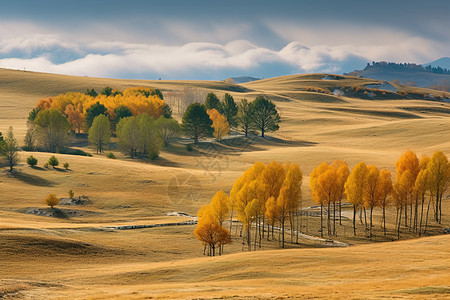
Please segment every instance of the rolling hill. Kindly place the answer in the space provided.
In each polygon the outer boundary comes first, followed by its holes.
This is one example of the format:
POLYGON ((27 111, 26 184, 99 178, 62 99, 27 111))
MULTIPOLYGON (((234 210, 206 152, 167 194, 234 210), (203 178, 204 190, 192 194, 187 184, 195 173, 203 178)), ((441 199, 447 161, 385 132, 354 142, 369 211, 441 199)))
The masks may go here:
MULTIPOLYGON (((251 100, 262 93, 275 102, 282 118, 280 131, 263 138, 253 137, 246 141, 236 132, 222 143, 204 139, 192 152, 186 150, 184 139, 163 150, 157 161, 128 159, 116 149, 110 149, 118 158, 113 160, 100 153, 90 157, 56 154, 60 161, 70 163, 70 170, 42 168, 50 153, 22 152, 17 172, 10 174, 2 167, 0 178, 0 297, 49 298, 187 299, 306 298, 401 298, 446 297, 450 293, 448 268, 450 237, 437 235, 450 223, 450 199, 446 196, 443 202, 443 225, 432 223, 427 234, 420 239, 406 230, 402 233, 406 241, 397 241, 394 231, 395 213, 393 209, 388 212, 388 236, 384 236, 376 222, 372 241, 362 236, 363 226, 358 224, 359 236, 353 237, 350 219, 346 217, 338 230, 337 240, 354 246, 338 248, 322 240, 304 238, 297 244, 288 244, 289 249, 280 250, 277 242, 265 241, 255 253, 243 253, 237 225, 233 230, 233 240, 222 257, 207 258, 202 255, 203 246, 191 234, 195 226, 191 221, 201 206, 209 201, 218 189, 229 191, 234 181, 254 162, 287 161, 298 163, 303 171, 303 207, 313 206, 308 185, 310 172, 323 161, 346 160, 351 168, 361 160, 395 172, 395 162, 405 150, 411 149, 419 155, 432 153, 438 149, 450 155, 450 104, 435 98, 448 98, 448 94, 433 90, 409 87, 378 80, 329 74, 292 75, 237 84, 213 81, 147 81, 65 76, 0 69, 0 132, 12 124, 20 143, 25 132, 27 115, 39 99, 68 91, 84 92, 88 88, 99 90, 105 86, 122 89, 133 86, 144 86, 161 89, 168 103, 174 107, 175 117, 179 120, 188 95, 201 97, 211 90, 222 97, 224 93, 231 93, 237 101, 246 98, 251 100), (68 217, 56 218, 32 213, 46 208, 42 200, 51 192, 64 197, 71 188, 78 195, 88 196, 92 203, 84 206, 58 206, 68 217), (195 194, 185 186, 173 182, 196 178, 195 194), (37 168, 29 168, 24 160, 32 153, 39 161, 37 168), (124 226, 136 227, 129 230, 117 229, 124 226)), ((318 218, 310 217, 302 223, 302 231, 314 238, 318 235, 318 218)), ((95 152, 85 145, 74 145, 88 152, 95 152)), ((379 221, 380 211, 375 210, 374 220, 379 221)))

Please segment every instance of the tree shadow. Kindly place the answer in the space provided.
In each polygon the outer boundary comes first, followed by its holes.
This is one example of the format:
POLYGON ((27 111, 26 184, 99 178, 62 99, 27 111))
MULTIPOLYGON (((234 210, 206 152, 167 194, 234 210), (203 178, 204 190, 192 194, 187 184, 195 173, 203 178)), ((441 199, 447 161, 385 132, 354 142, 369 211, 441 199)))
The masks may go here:
POLYGON ((35 170, 45 171, 46 169, 43 168, 38 166, 31 166, 29 167, 35 170))
POLYGON ((53 182, 39 176, 34 175, 21 172, 13 171, 15 172, 10 172, 9 175, 10 176, 23 182, 31 185, 40 186, 53 186, 54 184, 53 182))
POLYGON ((60 168, 55 168, 57 167, 53 168, 53 170, 60 172, 64 172, 62 173, 68 172, 68 170, 60 168))

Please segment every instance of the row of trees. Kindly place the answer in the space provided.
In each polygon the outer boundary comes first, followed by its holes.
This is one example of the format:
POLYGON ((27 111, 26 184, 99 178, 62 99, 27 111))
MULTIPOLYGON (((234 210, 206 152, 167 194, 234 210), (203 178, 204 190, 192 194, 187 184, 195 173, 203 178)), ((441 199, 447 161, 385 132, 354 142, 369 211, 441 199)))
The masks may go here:
POLYGON ((353 205, 353 231, 356 236, 356 212, 360 210, 360 223, 364 215, 365 232, 372 238, 373 218, 373 210, 377 207, 382 209, 382 227, 386 236, 386 208, 392 206, 396 209, 396 218, 395 227, 399 238, 402 217, 404 213, 404 226, 419 235, 426 231, 428 223, 430 207, 433 203, 435 221, 440 224, 442 217, 442 198, 450 183, 450 164, 446 156, 440 151, 436 151, 431 158, 425 155, 419 160, 416 154, 411 151, 406 151, 396 163, 396 173, 394 183, 390 171, 385 169, 380 170, 374 165, 367 165, 363 162, 358 163, 350 173, 347 164, 342 161, 336 161, 331 164, 323 163, 313 170, 310 176, 310 186, 312 199, 321 206, 321 233, 323 237, 323 209, 327 206, 327 221, 328 235, 336 235, 336 204, 338 204, 339 212, 339 219, 341 223, 341 201, 345 195, 348 202, 353 205), (424 207, 428 197, 428 204, 424 212, 424 207))
MULTIPOLYGON (((402 224, 415 234, 421 235, 426 232, 430 213, 433 208, 435 222, 440 224, 442 219, 442 199, 450 184, 450 161, 441 151, 437 151, 430 157, 425 155, 419 160, 415 152, 407 151, 397 161, 394 181, 390 171, 360 162, 350 171, 346 161, 337 160, 329 164, 325 162, 321 164, 311 172, 309 180, 312 200, 320 205, 320 234, 324 236, 324 215, 327 216, 327 232, 329 236, 337 235, 336 223, 342 224, 342 203, 345 201, 353 205, 353 234, 357 235, 357 211, 367 237, 373 237, 373 210, 378 207, 382 211, 381 226, 385 235, 387 234, 386 217, 389 208, 394 208, 396 213, 395 224, 395 232, 399 238, 402 224)), ((291 242, 297 242, 300 231, 299 218, 303 213, 301 208, 302 190, 301 192, 302 173, 298 165, 273 161, 266 165, 258 161, 241 175, 234 183, 229 195, 222 191, 217 192, 210 204, 201 208, 198 213, 199 222, 194 232, 198 239, 211 248, 208 254, 214 255, 217 245, 222 250, 222 246, 230 242, 233 217, 237 217, 241 225, 240 235, 248 250, 256 249, 266 233, 268 239, 275 239, 274 229, 278 229, 279 239, 283 248, 285 244, 285 233, 289 227, 291 242), (230 225, 229 230, 225 228, 224 221, 229 218, 230 225)))
MULTIPOLYGON (((303 175, 298 165, 288 163, 284 165, 279 162, 274 161, 266 165, 260 162, 255 163, 252 167, 244 172, 242 176, 235 181, 229 196, 222 191, 217 192, 209 205, 201 208, 198 213, 199 222, 194 233, 202 243, 207 244, 214 249, 215 247, 207 237, 213 236, 218 237, 224 236, 224 240, 215 240, 215 244, 222 245, 230 242, 222 232, 230 232, 235 213, 242 226, 241 235, 243 242, 249 251, 256 250, 257 246, 261 247, 261 242, 265 234, 266 221, 271 226, 272 238, 274 238, 274 228, 279 223, 282 246, 285 247, 285 225, 289 222, 291 233, 291 242, 295 233, 298 242, 299 222, 298 213, 302 198, 301 187, 303 175), (230 231, 224 229, 223 222, 230 217, 230 231), (250 231, 255 226, 254 237, 250 231), (217 226, 213 226, 211 222, 217 222, 217 226), (198 233, 209 232, 202 234, 198 233)), ((267 239, 270 239, 270 231, 267 231, 267 239)))

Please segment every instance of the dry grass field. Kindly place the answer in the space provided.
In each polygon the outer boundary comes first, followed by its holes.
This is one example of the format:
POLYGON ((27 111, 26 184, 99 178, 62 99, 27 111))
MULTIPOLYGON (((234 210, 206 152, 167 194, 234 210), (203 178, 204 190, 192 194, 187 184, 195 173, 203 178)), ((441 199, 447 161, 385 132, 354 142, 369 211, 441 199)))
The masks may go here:
MULTIPOLYGON (((306 90, 310 87, 328 89, 381 83, 374 80, 346 77, 336 80, 323 80, 323 74, 287 76, 237 85, 220 82, 192 81, 139 81, 65 76, 0 69, 0 131, 4 133, 11 124, 20 143, 26 131, 26 118, 39 99, 70 91, 84 92, 88 88, 99 90, 105 86, 122 89, 133 86, 145 86, 161 89, 164 94, 191 87, 203 92, 213 91, 221 96, 227 91, 238 100, 264 94, 275 102, 282 118, 279 132, 245 142, 237 134, 221 143, 205 141, 189 153, 181 140, 162 151, 160 158, 154 161, 131 160, 113 149, 118 159, 109 159, 103 154, 91 157, 57 154, 60 163, 69 162, 70 170, 42 168, 52 154, 23 152, 16 173, 9 174, 6 168, 0 168, 0 298, 8 299, 18 297, 34 299, 61 298, 103 299, 120 298, 174 299, 321 298, 331 299, 428 298, 450 298, 450 235, 439 235, 445 227, 450 227, 450 198, 443 201, 443 223, 440 227, 432 223, 427 236, 418 238, 406 230, 401 234, 405 239, 397 242, 393 231, 395 216, 392 208, 388 214, 389 235, 384 238, 379 225, 380 211, 375 211, 374 239, 369 240, 363 236, 360 225, 358 237, 352 237, 351 220, 345 217, 335 240, 353 245, 349 247, 332 247, 323 241, 301 238, 298 244, 287 243, 288 249, 279 249, 277 242, 264 242, 260 251, 242 253, 242 245, 233 228, 233 242, 225 247, 225 256, 210 258, 202 256, 203 248, 192 233, 195 225, 167 226, 126 230, 114 229, 119 226, 166 224, 193 220, 188 216, 167 216, 172 212, 183 212, 191 216, 220 189, 229 191, 234 181, 254 162, 287 161, 298 163, 303 171, 303 207, 314 205, 309 196, 308 175, 321 161, 346 160, 351 168, 361 160, 394 171, 396 161, 408 148, 420 155, 440 150, 450 156, 450 104, 436 101, 413 99, 364 99, 333 95, 306 90), (51 192, 63 198, 71 188, 77 196, 86 194, 93 203, 83 206, 57 206, 69 216, 62 218, 39 216, 27 213, 34 209, 46 209, 43 199, 51 192), (31 153, 39 159, 38 167, 29 168, 24 161, 31 153), (177 184, 189 178, 195 180, 196 190, 191 190, 177 184)), ((318 237, 318 218, 302 219, 302 232, 318 237)), ((93 153, 93 149, 83 146, 83 150, 93 153)))

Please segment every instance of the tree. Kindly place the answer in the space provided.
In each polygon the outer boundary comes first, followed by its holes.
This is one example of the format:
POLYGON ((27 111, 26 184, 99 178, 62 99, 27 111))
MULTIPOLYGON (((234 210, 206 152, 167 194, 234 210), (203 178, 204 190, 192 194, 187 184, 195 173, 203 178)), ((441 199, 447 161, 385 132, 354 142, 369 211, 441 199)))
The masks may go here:
POLYGON ((119 123, 117 127, 117 135, 119 139, 119 146, 123 152, 133 158, 135 157, 142 158, 146 156, 151 157, 157 157, 158 154, 163 145, 163 141, 157 132, 157 127, 153 118, 146 114, 141 114, 135 117, 131 117, 123 118, 119 123))
POLYGON ((68 164, 70 163, 65 162, 63 165, 63 167, 67 170, 68 170, 70 165, 68 164))
POLYGON ((442 211, 442 200, 444 192, 448 189, 450 182, 450 164, 447 157, 440 151, 436 151, 433 155, 427 167, 428 172, 429 170, 431 192, 435 200, 435 218, 436 222, 441 223, 442 211))
POLYGON ((51 207, 51 209, 59 203, 59 199, 56 195, 56 194, 51 193, 46 197, 45 201, 47 205, 51 207))
POLYGON ((396 182, 400 179, 402 175, 405 171, 409 171, 411 176, 408 176, 410 182, 403 182, 402 187, 406 189, 405 193, 401 193, 401 197, 406 197, 401 201, 405 206, 404 212, 405 214, 405 226, 408 226, 408 220, 407 215, 408 209, 408 203, 410 206, 410 227, 411 227, 413 200, 414 188, 414 184, 417 176, 420 170, 419 165, 419 160, 414 152, 408 150, 402 155, 396 163, 396 182))
POLYGON ((323 206, 325 202, 323 198, 323 190, 319 182, 319 178, 322 174, 326 172, 328 168, 328 164, 325 162, 323 162, 310 173, 310 189, 312 200, 317 203, 320 204, 321 208, 321 216, 320 229, 321 237, 323 237, 323 206))
POLYGON ((223 138, 225 136, 229 133, 230 129, 229 124, 226 119, 225 116, 221 115, 217 110, 213 108, 214 109, 209 109, 208 108, 207 113, 212 121, 213 122, 212 126, 214 129, 214 137, 220 142, 223 138))
POLYGON ((64 112, 72 126, 72 129, 77 131, 79 134, 85 121, 85 117, 81 111, 73 106, 74 105, 71 104, 67 105, 64 112))
POLYGON ((407 204, 412 192, 411 182, 415 183, 414 176, 408 168, 401 173, 400 177, 396 176, 394 187, 394 199, 397 212, 396 220, 397 236, 400 239, 400 231, 402 212, 404 206, 407 211, 407 204))
MULTIPOLYGON (((348 166, 346 162, 341 160, 334 160, 331 165, 334 166, 337 170, 338 181, 337 184, 337 198, 334 202, 334 204, 339 201, 339 222, 341 226, 342 224, 342 217, 341 213, 342 207, 342 198, 344 197, 345 191, 345 184, 348 178, 350 172, 348 166)), ((334 214, 335 212, 335 206, 334 208, 334 214)))
POLYGON ((379 183, 380 173, 378 168, 374 165, 368 165, 367 168, 367 174, 364 187, 363 200, 364 207, 367 209, 370 209, 370 218, 369 233, 369 237, 372 238, 373 216, 373 211, 374 207, 378 206, 378 205, 381 200, 380 198, 381 194, 379 190, 381 187, 379 183))
POLYGON ((167 119, 171 119, 172 117, 172 109, 169 104, 165 103, 162 108, 162 116, 167 119))
POLYGON ((111 129, 110 131, 111 126, 108 118, 104 115, 99 115, 94 118, 92 125, 89 130, 88 140, 90 144, 95 146, 97 153, 102 152, 104 147, 108 146, 110 142, 111 136, 111 129))
POLYGON ((253 103, 253 108, 252 113, 254 122, 256 126, 261 132, 261 136, 264 137, 265 132, 276 131, 279 129, 280 116, 279 115, 274 104, 263 96, 258 96, 253 103))
POLYGON ((364 162, 360 162, 353 168, 345 184, 345 192, 347 196, 347 200, 353 205, 353 225, 354 235, 356 235, 356 211, 358 207, 362 204, 365 183, 368 171, 366 164, 364 162))
POLYGON ((36 135, 36 129, 33 127, 35 126, 28 126, 28 128, 26 134, 24 138, 24 143, 25 145, 22 150, 31 151, 35 149, 36 135))
POLYGON ((28 157, 27 160, 27 164, 32 167, 36 165, 37 165, 38 161, 33 155, 32 155, 28 157))
POLYGON ((221 113, 223 113, 222 108, 221 110, 221 105, 220 101, 216 95, 212 92, 210 92, 206 97, 205 104, 205 108, 208 110, 215 109, 221 113))
POLYGON ((195 144, 198 144, 198 138, 205 136, 209 136, 213 133, 212 122, 208 115, 206 111, 205 106, 199 103, 191 103, 184 114, 182 121, 182 127, 186 134, 193 138, 195 144))
POLYGON ((214 217, 212 209, 208 206, 199 209, 199 218, 196 229, 194 230, 194 234, 201 242, 210 247, 209 256, 215 256, 215 250, 218 245, 220 247, 230 242, 229 232, 227 229, 220 225, 219 221, 214 217))
MULTIPOLYGON (((296 164, 290 164, 286 169, 286 175, 282 185, 280 191, 279 195, 277 199, 277 203, 280 221, 282 229, 282 248, 284 248, 285 240, 285 223, 287 218, 289 217, 291 225, 291 243, 294 232, 293 223, 295 217, 294 217, 298 210, 300 204, 302 193, 301 189, 302 179, 302 173, 299 166, 296 164)), ((298 227, 297 229, 297 240, 298 238, 298 227)))
POLYGON ((37 116, 42 109, 43 108, 37 107, 35 108, 33 108, 30 112, 27 119, 27 123, 33 125, 34 125, 34 122, 37 116))
POLYGON ((236 116, 236 123, 239 129, 244 133, 246 138, 247 138, 249 133, 253 132, 255 128, 253 113, 253 103, 248 101, 247 99, 242 99, 240 103, 238 105, 238 112, 236 116))
POLYGON ((37 138, 42 148, 46 151, 55 153, 58 150, 66 146, 68 139, 68 132, 71 126, 71 125, 67 119, 59 110, 52 108, 40 111, 35 120, 35 124, 37 125, 37 138))
POLYGON ((237 115, 238 109, 233 97, 229 94, 225 92, 224 98, 221 104, 221 109, 223 113, 231 127, 232 127, 236 126, 235 117, 237 115))
POLYGON ((179 136, 181 132, 181 128, 179 122, 171 118, 158 118, 156 121, 156 127, 159 134, 163 140, 165 146, 168 146, 172 140, 179 136))
POLYGON ((51 156, 49 160, 48 159, 48 164, 54 168, 59 165, 59 161, 58 160, 55 156, 51 156))
POLYGON ((18 145, 13 133, 13 128, 10 126, 3 141, 0 146, 0 154, 3 156, 6 163, 9 168, 10 173, 11 172, 13 171, 13 167, 17 165, 19 159, 19 155, 18 150, 19 150, 18 145))
POLYGON ((113 91, 113 89, 111 87, 107 86, 108 87, 104 87, 101 91, 100 94, 107 96, 107 97, 111 95, 113 91))
POLYGON ((85 120, 86 124, 86 128, 88 129, 90 128, 95 117, 102 114, 107 115, 107 108, 102 104, 98 101, 95 103, 87 109, 86 108, 85 120))
POLYGON ((85 93, 85 94, 90 96, 94 98, 98 96, 98 94, 93 88, 91 89, 87 89, 85 93))
POLYGON ((389 196, 392 194, 393 188, 391 172, 385 169, 380 170, 378 185, 379 183, 379 189, 380 205, 382 208, 382 221, 384 233, 385 237, 386 235, 386 208, 389 203, 389 196))
POLYGON ((228 196, 226 194, 223 190, 219 190, 214 196, 211 201, 210 206, 211 210, 212 208, 213 215, 217 220, 222 227, 223 223, 228 216, 229 214, 228 200, 228 196))

